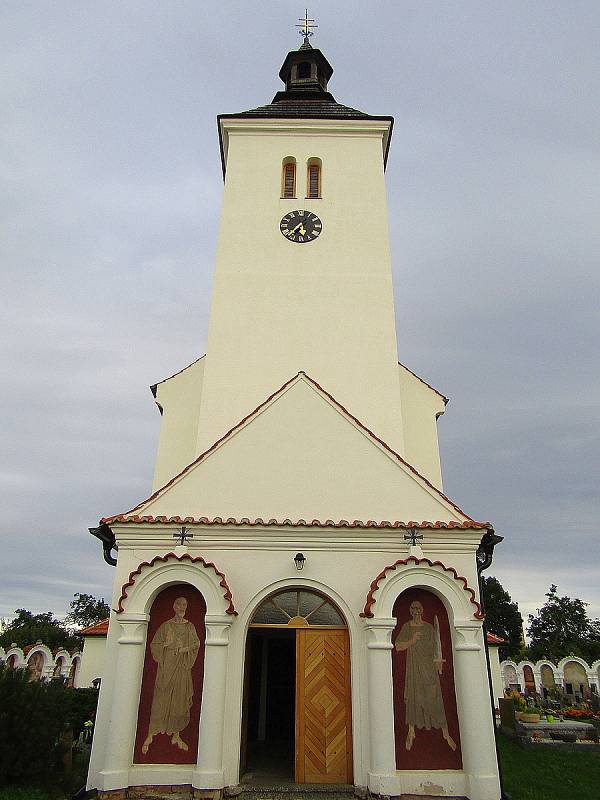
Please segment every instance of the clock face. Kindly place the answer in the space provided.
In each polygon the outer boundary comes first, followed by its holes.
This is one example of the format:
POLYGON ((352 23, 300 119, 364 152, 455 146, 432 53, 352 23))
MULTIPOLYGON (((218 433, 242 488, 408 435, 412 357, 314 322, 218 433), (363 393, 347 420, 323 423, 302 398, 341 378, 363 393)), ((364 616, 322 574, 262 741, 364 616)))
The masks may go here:
POLYGON ((287 239, 296 243, 303 243, 312 241, 320 235, 322 228, 322 223, 316 214, 305 210, 298 210, 290 212, 283 217, 280 223, 280 228, 281 232, 287 239))

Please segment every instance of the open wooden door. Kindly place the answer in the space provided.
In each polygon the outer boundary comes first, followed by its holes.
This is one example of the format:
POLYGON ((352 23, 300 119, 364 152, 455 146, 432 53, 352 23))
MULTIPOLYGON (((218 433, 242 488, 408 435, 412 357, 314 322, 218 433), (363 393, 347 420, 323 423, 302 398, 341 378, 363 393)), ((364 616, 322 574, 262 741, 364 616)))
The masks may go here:
POLYGON ((347 784, 352 782, 351 686, 350 679, 349 641, 347 630, 310 628, 298 628, 296 632, 296 759, 295 771, 297 783, 338 783, 347 784))

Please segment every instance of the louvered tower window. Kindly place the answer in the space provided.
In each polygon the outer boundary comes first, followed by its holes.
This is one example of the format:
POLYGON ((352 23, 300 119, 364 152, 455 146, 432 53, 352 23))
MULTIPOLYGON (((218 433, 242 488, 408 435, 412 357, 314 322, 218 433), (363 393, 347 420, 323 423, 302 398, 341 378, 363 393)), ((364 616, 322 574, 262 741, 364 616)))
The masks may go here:
POLYGON ((294 159, 286 159, 283 164, 282 179, 282 198, 293 198, 297 195, 295 191, 296 185, 296 163, 294 159))
POLYGON ((308 162, 307 171, 307 197, 313 199, 321 197, 321 162, 317 159, 312 159, 308 162))

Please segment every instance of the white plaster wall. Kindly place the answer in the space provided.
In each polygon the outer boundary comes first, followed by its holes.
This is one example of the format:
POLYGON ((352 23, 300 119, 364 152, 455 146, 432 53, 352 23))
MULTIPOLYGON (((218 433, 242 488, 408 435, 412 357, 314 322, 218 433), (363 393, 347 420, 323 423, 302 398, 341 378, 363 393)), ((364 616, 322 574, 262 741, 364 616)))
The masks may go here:
POLYGON ((390 123, 370 120, 245 120, 226 120, 223 124, 228 147, 226 176, 211 309, 197 451, 203 451, 293 375, 304 369, 368 426, 402 453, 402 423, 397 372, 396 341, 382 143, 390 123), (323 232, 315 241, 301 245, 288 242, 278 230, 283 215, 298 208, 316 212, 323 222, 323 232), (311 156, 322 159, 322 199, 305 200, 303 181, 304 166, 311 156), (298 199, 280 199, 282 159, 294 155, 298 164, 298 199))
POLYGON ((435 491, 346 417, 304 378, 299 377, 286 391, 202 462, 136 513, 155 516, 164 515, 252 518, 327 519, 461 521, 466 519, 435 491))
POLYGON ((159 440, 152 491, 158 489, 196 458, 196 444, 205 360, 204 356, 173 376, 157 384, 156 389, 156 401, 162 410, 159 440))
POLYGON ((498 700, 504 697, 504 681, 499 658, 499 648, 496 646, 488 645, 493 696, 496 707, 498 707, 498 700))
POLYGON ((407 461, 438 488, 442 491, 442 480, 437 428, 437 417, 445 412, 445 404, 443 398, 435 391, 424 383, 400 363, 398 368, 405 449, 404 455, 407 461))
MULTIPOLYGON (((357 785, 367 785, 369 765, 369 722, 367 658, 365 623, 360 616, 371 581, 383 568, 409 555, 402 531, 380 532, 339 530, 333 534, 315 529, 203 529, 196 526, 193 539, 188 548, 176 548, 180 553, 186 550, 216 564, 224 572, 239 615, 233 619, 229 635, 223 741, 227 743, 223 757, 224 783, 230 785, 238 782, 244 648, 247 625, 255 606, 271 591, 286 585, 306 586, 322 590, 336 601, 346 615, 350 632, 353 710, 354 780, 357 785), (303 572, 296 571, 292 557, 300 549, 307 558, 303 572)), ((140 562, 149 561, 155 554, 171 552, 173 526, 115 527, 119 549, 113 608, 117 606, 121 585, 140 562)), ((103 679, 90 773, 90 787, 109 779, 113 766, 104 757, 110 736, 115 673, 119 649, 117 629, 120 614, 112 617, 107 650, 107 664, 116 665, 103 679)), ((477 592, 477 580, 474 554, 482 532, 468 531, 455 532, 426 531, 423 547, 424 555, 452 564, 477 592)), ((130 782, 191 782, 193 768, 132 768, 128 752, 130 782)), ((122 691, 139 698, 138 676, 119 675, 122 691)), ((478 644, 477 654, 471 671, 483 669, 481 677, 487 698, 487 673, 483 651, 478 644)), ((457 591, 462 595, 469 614, 474 610, 460 582, 457 591)), ((454 786, 464 792, 465 779, 458 773, 453 776, 454 786)), ((177 571, 170 569, 168 583, 176 579, 177 571)), ((472 792, 472 800, 491 796, 472 792)), ((489 700, 484 707, 489 717, 489 700)), ((480 628, 480 622, 474 621, 475 628, 480 628)))
POLYGON ((86 636, 84 639, 84 644, 77 680, 77 687, 90 687, 95 679, 103 677, 105 669, 105 658, 107 638, 104 636, 86 636))

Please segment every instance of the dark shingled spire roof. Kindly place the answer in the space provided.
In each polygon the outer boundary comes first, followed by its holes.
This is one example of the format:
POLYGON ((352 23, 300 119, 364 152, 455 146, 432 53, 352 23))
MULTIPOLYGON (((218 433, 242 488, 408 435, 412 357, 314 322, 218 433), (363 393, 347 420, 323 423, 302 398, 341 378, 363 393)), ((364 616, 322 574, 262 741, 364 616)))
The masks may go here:
POLYGON ((287 118, 292 117, 346 119, 363 119, 372 118, 370 115, 345 105, 338 103, 327 89, 327 83, 333 73, 333 69, 321 51, 313 48, 306 37, 300 48, 288 53, 279 73, 280 77, 285 84, 285 90, 277 92, 270 104, 228 116, 241 117, 272 117, 287 118))
POLYGON ((290 98, 243 112, 235 116, 246 117, 293 117, 316 118, 320 117, 327 118, 369 118, 368 114, 336 102, 333 98, 329 100, 304 98, 297 100, 290 98))

